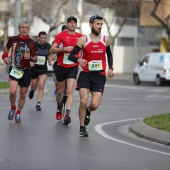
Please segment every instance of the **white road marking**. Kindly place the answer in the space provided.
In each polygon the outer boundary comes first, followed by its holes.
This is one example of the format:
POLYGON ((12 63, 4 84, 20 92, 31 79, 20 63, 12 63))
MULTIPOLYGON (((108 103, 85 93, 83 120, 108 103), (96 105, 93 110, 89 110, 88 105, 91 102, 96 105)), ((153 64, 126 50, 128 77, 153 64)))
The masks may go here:
POLYGON ((128 119, 116 121, 103 123, 104 124, 99 124, 95 126, 95 130, 102 136, 105 138, 112 140, 116 142, 124 144, 130 146, 145 150, 158 153, 161 154, 170 156, 170 153, 164 152, 163 152, 156 150, 145 147, 144 147, 137 145, 127 142, 114 138, 110 136, 106 133, 103 131, 102 127, 105 125, 116 123, 130 121, 137 120, 141 119, 139 118, 135 119, 128 119))
POLYGON ((158 96, 157 94, 154 94, 146 96, 148 98, 154 98, 158 96))

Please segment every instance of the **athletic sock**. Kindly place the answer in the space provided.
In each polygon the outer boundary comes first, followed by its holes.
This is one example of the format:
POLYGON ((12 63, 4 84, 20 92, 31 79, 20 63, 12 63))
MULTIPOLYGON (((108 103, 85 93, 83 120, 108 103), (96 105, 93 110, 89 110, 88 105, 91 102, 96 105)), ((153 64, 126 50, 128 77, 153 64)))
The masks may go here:
POLYGON ((61 108, 62 107, 62 103, 57 103, 58 108, 61 108))
POLYGON ((85 128, 85 126, 80 126, 80 130, 84 130, 85 128))
POLYGON ((86 113, 89 117, 91 113, 89 110, 87 106, 87 110, 86 108, 87 112, 86 113))
POLYGON ((17 110, 16 114, 20 114, 21 111, 19 110, 17 110))
POLYGON ((16 110, 16 105, 12 105, 11 108, 12 110, 16 110))
POLYGON ((66 114, 70 114, 71 110, 67 109, 66 112, 66 114))
POLYGON ((63 94, 62 100, 62 104, 63 102, 65 104, 67 100, 67 96, 68 98, 67 94, 63 94))

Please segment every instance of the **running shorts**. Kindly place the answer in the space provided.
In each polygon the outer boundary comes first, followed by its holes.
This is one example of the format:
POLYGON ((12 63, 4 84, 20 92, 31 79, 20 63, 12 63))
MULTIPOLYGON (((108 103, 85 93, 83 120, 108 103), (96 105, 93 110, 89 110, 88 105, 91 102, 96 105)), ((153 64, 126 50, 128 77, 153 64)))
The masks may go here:
POLYGON ((34 79, 38 78, 39 75, 43 75, 48 73, 47 68, 46 66, 41 68, 35 67, 31 68, 31 78, 34 79))
MULTIPOLYGON (((19 85, 22 87, 29 87, 31 80, 31 69, 29 68, 25 68, 27 69, 22 69, 23 73, 24 72, 23 76, 19 79, 14 77, 11 75, 9 75, 9 81, 12 80, 17 81, 18 82, 18 86, 19 85)), ((11 72, 12 68, 11 66, 9 69, 9 74, 11 72)))
POLYGON ((104 88, 106 80, 106 76, 101 74, 99 73, 101 72, 87 72, 81 71, 77 81, 77 85, 76 89, 79 90, 80 88, 84 88, 88 89, 92 92, 99 92, 103 93, 104 92, 104 88))
POLYGON ((58 65, 57 64, 55 71, 55 75, 58 82, 61 82, 70 78, 76 79, 77 77, 78 70, 78 66, 77 66, 70 68, 65 68, 58 65))

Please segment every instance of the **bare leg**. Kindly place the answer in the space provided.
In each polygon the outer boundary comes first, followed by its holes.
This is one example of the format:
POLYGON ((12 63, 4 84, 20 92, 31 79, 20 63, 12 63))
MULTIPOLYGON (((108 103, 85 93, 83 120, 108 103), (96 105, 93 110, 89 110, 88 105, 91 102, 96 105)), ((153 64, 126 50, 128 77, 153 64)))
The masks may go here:
POLYGON ((43 97, 44 92, 44 88, 47 77, 47 76, 45 73, 44 75, 40 75, 39 78, 39 89, 37 97, 38 98, 38 102, 41 102, 43 97))
POLYGON ((16 81, 10 80, 9 83, 10 89, 10 93, 9 97, 11 105, 11 106, 15 105, 16 99, 16 94, 18 87, 18 82, 16 81))
POLYGON ((69 80, 68 78, 67 87, 67 95, 68 95, 66 104, 66 108, 67 110, 71 110, 71 109, 73 102, 73 91, 75 84, 76 80, 71 78, 69 80))
POLYGON ((89 93, 89 89, 82 88, 79 90, 80 98, 79 112, 79 116, 80 126, 84 126, 84 122, 86 113, 86 109, 88 102, 89 93))
POLYGON ((28 90, 28 87, 20 87, 20 96, 18 102, 18 110, 21 111, 25 103, 26 99, 26 94, 28 90))

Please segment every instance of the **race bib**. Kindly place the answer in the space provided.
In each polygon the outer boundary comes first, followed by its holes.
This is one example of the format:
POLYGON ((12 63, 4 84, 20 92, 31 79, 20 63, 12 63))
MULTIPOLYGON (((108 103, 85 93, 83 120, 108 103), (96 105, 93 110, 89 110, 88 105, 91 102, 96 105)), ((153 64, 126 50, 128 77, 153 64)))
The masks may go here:
POLYGON ((74 64, 74 62, 73 62, 69 60, 68 61, 68 56, 71 54, 68 53, 64 53, 63 63, 66 64, 74 64))
POLYGON ((39 65, 45 65, 45 56, 38 56, 38 58, 36 64, 39 65))
POLYGON ((19 70, 18 69, 13 67, 10 73, 10 75, 18 79, 22 78, 22 77, 24 73, 23 71, 19 70))
POLYGON ((88 62, 88 65, 89 71, 96 71, 103 70, 102 61, 103 60, 95 60, 88 62))

